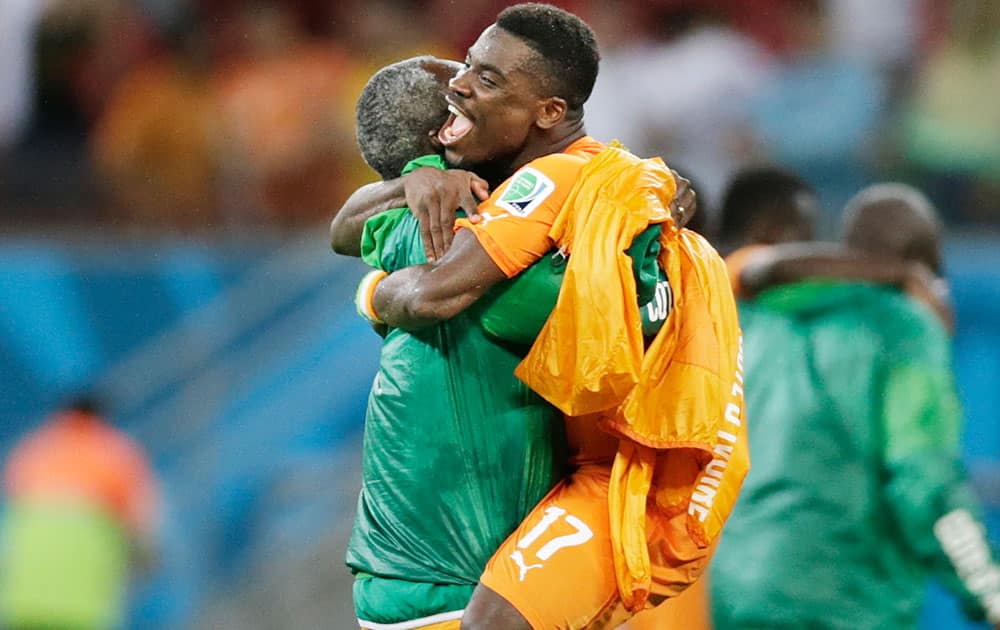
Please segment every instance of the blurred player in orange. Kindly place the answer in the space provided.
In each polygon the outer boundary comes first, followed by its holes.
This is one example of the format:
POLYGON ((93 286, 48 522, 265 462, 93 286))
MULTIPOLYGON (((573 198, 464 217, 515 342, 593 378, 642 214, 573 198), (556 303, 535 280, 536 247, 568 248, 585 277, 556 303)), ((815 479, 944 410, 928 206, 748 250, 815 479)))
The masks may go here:
POLYGON ((109 629, 119 627, 123 619, 130 566, 148 564, 152 558, 154 536, 158 518, 158 492, 151 468, 141 447, 102 418, 98 405, 91 399, 80 399, 70 404, 17 445, 4 466, 4 487, 7 503, 0 529, 0 561, 5 569, 0 573, 0 622, 8 629, 34 628, 109 629))

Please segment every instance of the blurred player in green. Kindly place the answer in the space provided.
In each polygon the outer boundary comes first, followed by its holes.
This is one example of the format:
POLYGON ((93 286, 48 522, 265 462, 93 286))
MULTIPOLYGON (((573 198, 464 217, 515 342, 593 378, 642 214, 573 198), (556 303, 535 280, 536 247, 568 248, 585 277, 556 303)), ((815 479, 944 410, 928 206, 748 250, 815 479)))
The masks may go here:
MULTIPOLYGON (((923 266, 926 275, 940 273, 939 224, 931 206, 918 191, 899 185, 880 185, 862 191, 846 208, 844 247, 799 246, 737 251, 730 257, 734 273, 743 281, 778 277, 790 283, 761 290, 754 300, 741 302, 740 315, 745 333, 746 401, 755 421, 749 429, 754 464, 709 572, 716 629, 786 628, 849 629, 916 628, 927 580, 932 574, 960 598, 968 615, 1000 625, 1000 572, 985 538, 978 505, 959 460, 960 411, 951 369, 948 332, 932 311, 885 283, 913 286, 913 266, 923 266), (838 275, 876 282, 837 280, 838 275)), ((737 244, 756 245, 811 238, 815 199, 806 185, 792 175, 768 169, 743 174, 731 188, 723 212, 723 239, 737 244)), ((939 302, 934 282, 926 282, 920 297, 939 302)))

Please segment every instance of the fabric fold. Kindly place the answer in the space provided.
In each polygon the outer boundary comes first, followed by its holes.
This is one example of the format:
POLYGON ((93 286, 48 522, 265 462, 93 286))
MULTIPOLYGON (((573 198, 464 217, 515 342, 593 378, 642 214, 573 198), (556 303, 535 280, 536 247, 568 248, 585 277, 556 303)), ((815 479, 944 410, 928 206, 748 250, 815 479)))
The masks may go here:
POLYGON ((671 172, 659 158, 643 160, 619 148, 609 147, 587 163, 550 231, 551 238, 570 253, 556 308, 515 374, 574 421, 594 421, 621 440, 612 470, 609 501, 616 575, 621 596, 631 610, 643 607, 650 592, 674 595, 696 579, 707 562, 712 545, 733 506, 749 466, 743 404, 741 334, 725 264, 712 247, 697 233, 675 227, 668 209, 677 187, 671 172), (647 348, 644 343, 631 259, 625 254, 637 236, 652 224, 662 224, 660 261, 670 284, 674 303, 665 325, 647 348))

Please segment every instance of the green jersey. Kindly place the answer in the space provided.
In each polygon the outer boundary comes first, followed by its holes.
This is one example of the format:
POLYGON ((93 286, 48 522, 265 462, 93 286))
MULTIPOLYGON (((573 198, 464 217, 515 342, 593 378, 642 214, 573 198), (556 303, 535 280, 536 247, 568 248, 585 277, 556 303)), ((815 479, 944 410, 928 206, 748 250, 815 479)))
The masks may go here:
POLYGON ((981 616, 985 609, 1000 612, 1000 584, 987 578, 996 571, 977 518, 977 504, 967 484, 958 456, 960 412, 950 367, 949 341, 943 328, 925 310, 894 291, 868 285, 809 282, 775 288, 739 308, 743 328, 749 439, 754 462, 709 571, 716 629, 740 628, 896 629, 915 628, 927 579, 933 572, 962 599, 970 613, 981 616))
POLYGON ((124 610, 128 577, 129 545, 126 533, 104 510, 72 502, 47 501, 19 497, 8 504, 0 522, 0 620, 4 627, 118 628, 124 610))
MULTIPOLYGON (((355 607, 360 618, 379 623, 391 623, 463 609, 489 558, 541 498, 565 473, 566 450, 563 417, 512 375, 522 355, 488 337, 480 325, 476 306, 450 320, 414 333, 392 328, 386 335, 367 410, 363 451, 362 485, 356 520, 347 554, 347 564, 362 576, 355 588, 355 607)), ((426 261, 417 220, 405 209, 377 215, 364 226, 363 255, 366 262, 389 272, 426 261)))

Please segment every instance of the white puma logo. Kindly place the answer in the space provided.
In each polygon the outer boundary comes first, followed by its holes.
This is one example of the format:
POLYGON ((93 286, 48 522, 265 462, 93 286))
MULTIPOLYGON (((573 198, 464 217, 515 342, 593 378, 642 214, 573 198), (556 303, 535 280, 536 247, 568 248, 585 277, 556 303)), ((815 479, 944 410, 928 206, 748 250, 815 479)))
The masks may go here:
POLYGON ((529 565, 525 565, 523 555, 520 550, 515 550, 510 556, 518 566, 520 570, 520 581, 524 581, 526 573, 531 569, 544 567, 542 563, 529 565))

